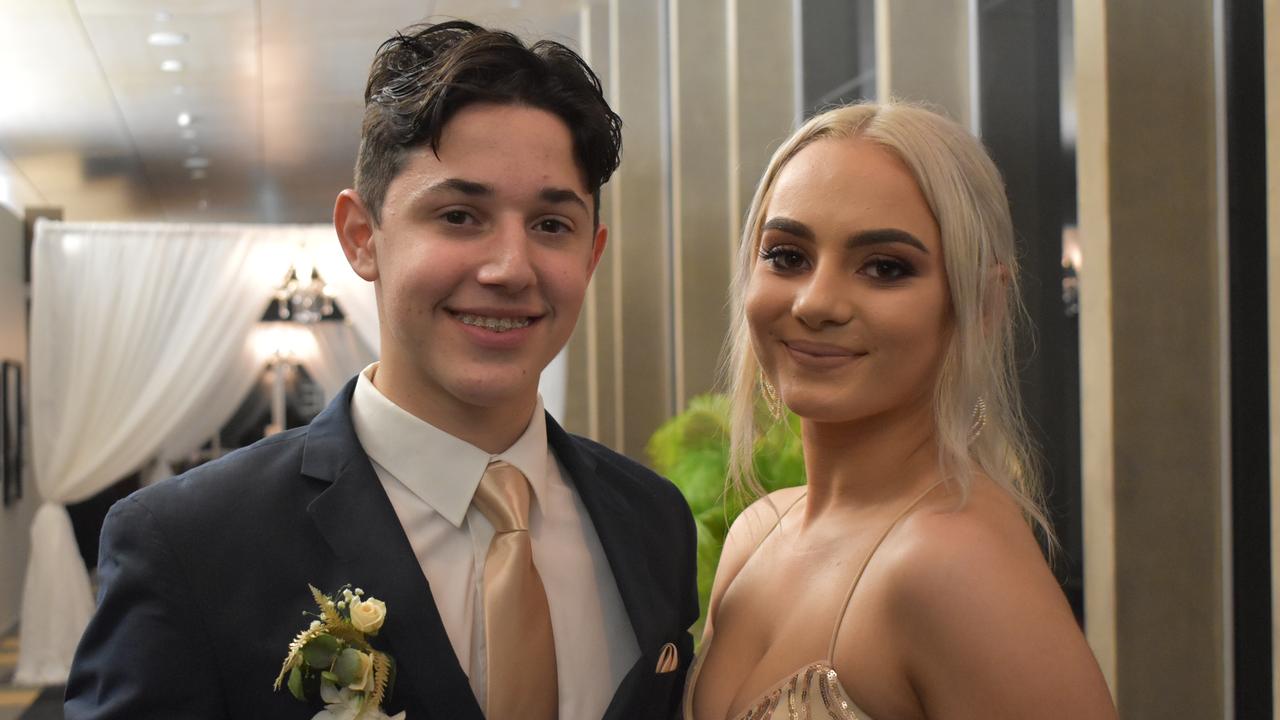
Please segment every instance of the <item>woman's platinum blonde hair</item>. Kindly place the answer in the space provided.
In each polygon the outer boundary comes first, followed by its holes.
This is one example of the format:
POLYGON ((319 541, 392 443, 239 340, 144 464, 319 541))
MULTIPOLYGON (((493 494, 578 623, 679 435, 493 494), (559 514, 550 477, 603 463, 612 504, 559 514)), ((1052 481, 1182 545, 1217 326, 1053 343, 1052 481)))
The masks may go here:
POLYGON ((757 259, 762 226, 776 179, 785 165, 804 147, 824 139, 859 139, 874 143, 893 153, 912 172, 939 226, 952 312, 952 329, 934 391, 935 421, 942 473, 967 497, 975 472, 986 474, 1019 502, 1028 518, 1052 542, 1053 535, 1043 507, 1042 492, 1021 403, 1014 367, 1014 324, 1025 316, 1019 297, 1019 272, 1011 219, 1002 178, 979 141, 960 125, 923 107, 901 102, 855 104, 830 110, 811 118, 776 150, 756 190, 746 219, 733 286, 733 311, 726 356, 731 418, 730 482, 737 490, 764 494, 753 472, 753 448, 763 420, 758 404, 762 374, 752 346, 743 300, 757 259), (986 408, 985 426, 974 436, 975 407, 981 399, 986 408))

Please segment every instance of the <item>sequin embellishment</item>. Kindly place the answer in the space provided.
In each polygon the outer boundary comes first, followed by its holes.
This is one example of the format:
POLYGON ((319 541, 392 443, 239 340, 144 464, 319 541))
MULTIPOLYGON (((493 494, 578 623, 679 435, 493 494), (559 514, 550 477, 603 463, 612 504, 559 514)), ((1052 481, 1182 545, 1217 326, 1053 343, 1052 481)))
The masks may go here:
POLYGON ((819 720, 813 711, 824 711, 830 720, 869 720, 856 709, 845 692, 834 669, 825 663, 815 663, 803 669, 768 692, 735 720, 819 720), (821 699, 821 707, 810 706, 810 698, 821 699))

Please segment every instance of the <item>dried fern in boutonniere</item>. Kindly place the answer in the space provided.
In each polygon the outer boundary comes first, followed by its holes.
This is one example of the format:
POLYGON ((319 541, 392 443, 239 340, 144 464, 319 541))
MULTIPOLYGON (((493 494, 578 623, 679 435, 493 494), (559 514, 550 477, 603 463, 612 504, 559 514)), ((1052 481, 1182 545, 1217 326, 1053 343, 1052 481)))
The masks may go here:
POLYGON ((304 702, 317 696, 327 705, 312 720, 404 720, 404 712, 389 719, 380 708, 394 681, 395 665, 390 656, 373 648, 367 639, 376 635, 385 620, 386 610, 384 603, 348 585, 340 589, 337 601, 309 585, 319 610, 310 626, 299 633, 290 644, 288 654, 273 687, 278 691, 284 683, 295 697, 304 702))

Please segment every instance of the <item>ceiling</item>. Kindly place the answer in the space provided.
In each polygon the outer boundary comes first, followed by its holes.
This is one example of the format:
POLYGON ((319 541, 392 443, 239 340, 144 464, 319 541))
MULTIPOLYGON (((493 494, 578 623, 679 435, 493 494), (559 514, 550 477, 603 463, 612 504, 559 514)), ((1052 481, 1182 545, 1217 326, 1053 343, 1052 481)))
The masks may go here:
POLYGON ((365 76, 375 48, 398 28, 429 18, 461 17, 512 30, 527 38, 551 37, 576 46, 581 7, 601 0, 251 0, 0 0, 0 184, 19 187, 27 204, 62 207, 66 220, 135 220, 189 222, 328 222, 335 194, 350 184, 358 140, 365 76), (186 41, 170 46, 152 44, 152 33, 174 33, 186 41), (172 70, 161 69, 166 60, 181 64, 172 70))

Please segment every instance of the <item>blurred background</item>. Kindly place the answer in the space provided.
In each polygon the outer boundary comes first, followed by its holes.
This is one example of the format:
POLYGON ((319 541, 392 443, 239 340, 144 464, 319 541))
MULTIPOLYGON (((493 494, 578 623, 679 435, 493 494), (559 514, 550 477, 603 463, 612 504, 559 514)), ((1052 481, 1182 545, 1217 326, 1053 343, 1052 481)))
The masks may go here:
MULTIPOLYGON (((368 299, 346 287, 322 249, 335 194, 351 184, 366 72, 375 48, 395 30, 425 19, 462 18, 568 44, 588 59, 625 124, 623 164, 604 192, 603 217, 612 235, 574 337, 542 387, 548 406, 566 426, 660 469, 683 486, 701 520, 724 512, 706 485, 723 459, 714 393, 727 319, 732 254, 754 186, 772 151, 805 118, 834 103, 889 97, 929 102, 980 135, 1006 179, 1025 272, 1024 297, 1032 326, 1020 343, 1023 390, 1042 455, 1061 552, 1054 567, 1126 717, 1280 718, 1276 696, 1276 471, 1280 292, 1267 283, 1280 240, 1280 7, 1276 0, 462 0, 0 0, 0 343, 5 502, 0 512, 0 635, 0 720, 54 706, 38 683, 12 677, 23 647, 19 624, 34 517, 43 500, 67 507, 86 568, 96 563, 96 537, 107 506, 140 485, 313 418, 339 383, 377 355, 368 299), (184 446, 135 452, 120 472, 95 469, 74 489, 42 499, 34 415, 62 389, 32 388, 31 354, 50 330, 31 314, 35 226, 44 217, 50 232, 92 244, 96 235, 220 232, 289 233, 289 248, 254 319, 258 350, 218 418, 184 446)), ((111 277, 60 284, 65 301, 93 304, 111 277)), ((699 528, 712 559, 724 530, 708 520, 699 528)))

